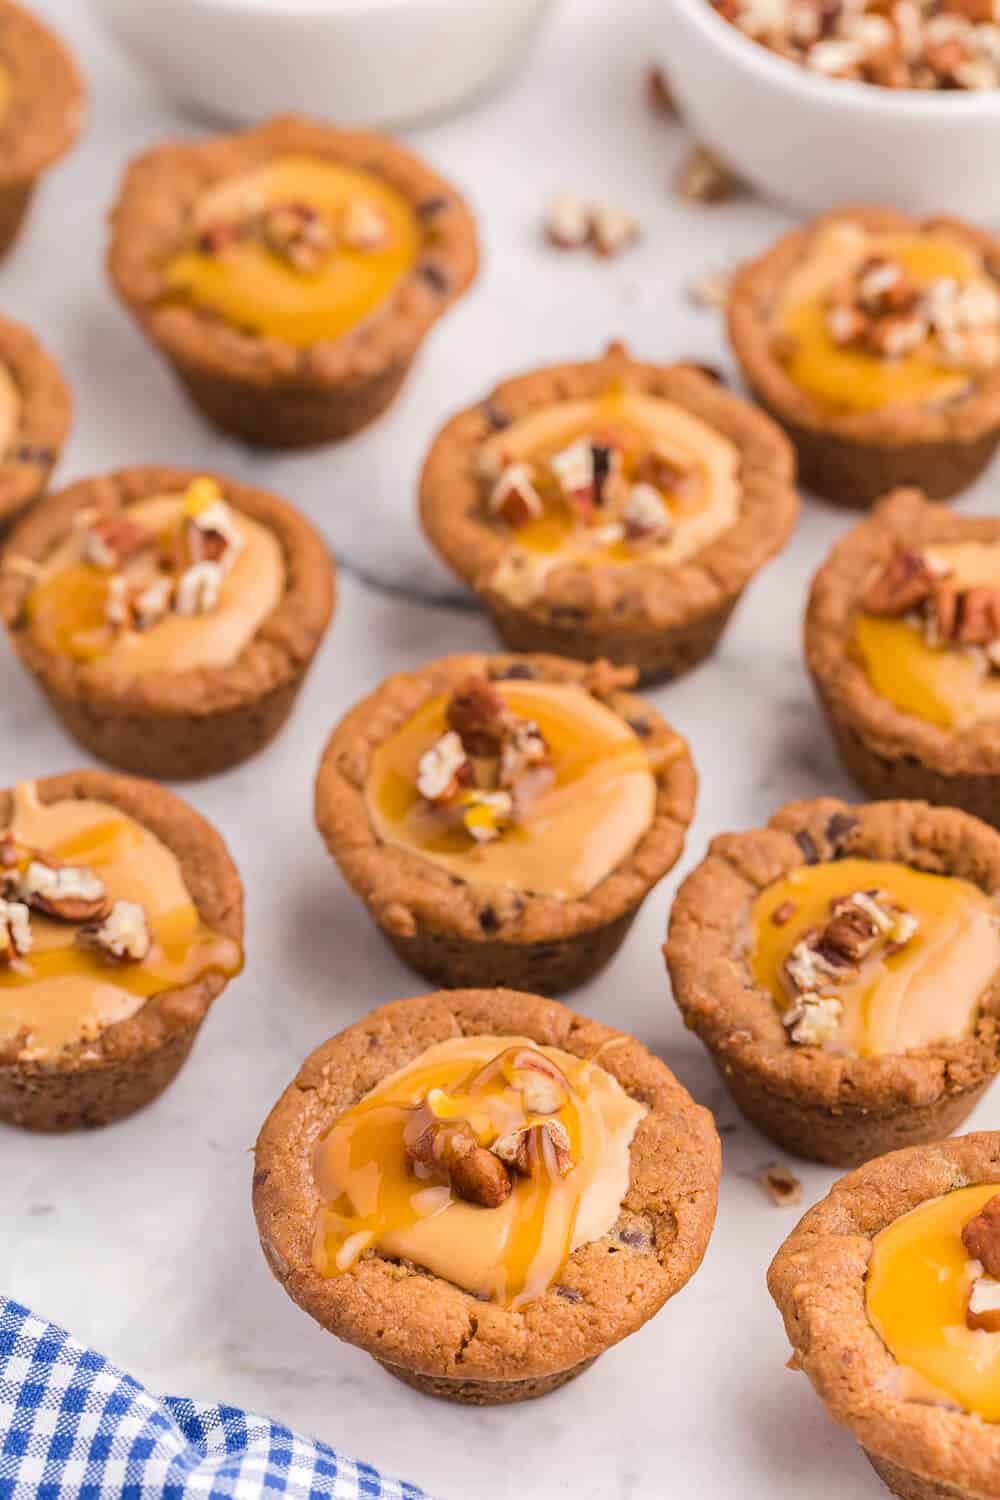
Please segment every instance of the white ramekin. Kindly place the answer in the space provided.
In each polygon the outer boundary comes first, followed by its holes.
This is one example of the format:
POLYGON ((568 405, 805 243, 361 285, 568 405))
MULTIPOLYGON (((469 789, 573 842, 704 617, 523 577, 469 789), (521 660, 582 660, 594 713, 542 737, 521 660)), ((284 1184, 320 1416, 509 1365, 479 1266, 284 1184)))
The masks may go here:
POLYGON ((683 115, 698 139, 719 151, 753 186, 799 213, 814 214, 851 201, 895 208, 920 215, 950 214, 992 224, 1000 219, 1000 90, 932 93, 898 90, 820 77, 772 54, 717 15, 708 0, 664 0, 657 49, 683 115))
POLYGON ((173 97, 211 116, 234 123, 250 123, 274 113, 293 110, 359 126, 399 126, 458 108, 502 80, 519 62, 537 26, 555 0, 148 0, 94 0, 95 6, 120 44, 150 71, 173 97))

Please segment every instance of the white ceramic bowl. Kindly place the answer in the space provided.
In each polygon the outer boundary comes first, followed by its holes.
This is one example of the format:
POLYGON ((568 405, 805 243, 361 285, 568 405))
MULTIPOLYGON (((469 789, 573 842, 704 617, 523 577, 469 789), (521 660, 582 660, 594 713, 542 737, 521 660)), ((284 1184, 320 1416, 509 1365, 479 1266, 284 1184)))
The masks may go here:
POLYGON ((117 40, 178 100, 212 116, 234 123, 250 123, 274 113, 295 110, 339 123, 363 126, 397 126, 458 108, 503 79, 521 59, 536 28, 555 0, 92 0, 117 40))
POLYGON ((1000 220, 1000 91, 923 93, 822 78, 771 53, 721 18, 706 0, 663 0, 660 58, 684 116, 699 140, 715 148, 756 188, 800 213, 813 214, 853 201, 891 207, 919 215, 950 214, 992 224, 1000 220))

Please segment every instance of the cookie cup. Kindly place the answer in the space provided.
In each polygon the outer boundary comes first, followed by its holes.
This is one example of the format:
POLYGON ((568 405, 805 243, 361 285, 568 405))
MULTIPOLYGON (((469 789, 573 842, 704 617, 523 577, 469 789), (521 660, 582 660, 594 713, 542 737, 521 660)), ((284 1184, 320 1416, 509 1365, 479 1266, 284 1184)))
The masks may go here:
POLYGON ((27 328, 0 317, 0 366, 7 371, 16 390, 19 403, 9 444, 0 457, 0 535, 23 514, 44 491, 69 432, 72 412, 71 392, 56 363, 27 328))
POLYGON ((870 518, 849 531, 835 546, 813 581, 805 621, 805 655, 817 695, 846 767, 868 794, 878 798, 910 797, 959 808, 1000 826, 1000 720, 987 720, 962 730, 943 727, 900 709, 876 691, 852 648, 853 614, 867 585, 900 547, 913 551, 932 544, 967 542, 1000 544, 1000 518, 957 516, 945 507, 928 503, 919 491, 905 490, 886 497, 870 518))
POLYGON ((866 1279, 876 1234, 927 1200, 970 1185, 1000 1183, 1000 1133, 983 1131, 953 1140, 891 1152, 838 1181, 826 1198, 809 1211, 775 1256, 768 1275, 768 1286, 781 1314, 793 1350, 792 1367, 804 1371, 833 1419, 855 1436, 883 1481, 904 1500, 993 1500, 1000 1495, 1000 1429, 959 1409, 902 1398, 898 1364, 870 1322, 866 1310, 866 1279))
POLYGON ((782 1148, 804 1158, 836 1166, 856 1165, 891 1149, 944 1137, 960 1126, 1000 1068, 1000 971, 983 995, 974 1034, 897 1054, 849 1056, 791 1043, 772 995, 754 984, 746 952, 751 905, 761 891, 800 866, 850 857, 898 861, 918 870, 964 878, 994 899, 1000 896, 1000 839, 993 829, 960 811, 901 801, 855 806, 830 798, 786 804, 763 829, 714 838, 705 861, 684 881, 672 909, 665 954, 676 1000, 686 1024, 706 1044, 726 1086, 747 1119, 782 1148))
POLYGON ((0 66, 4 70, 7 96, 0 118, 0 257, 8 253, 19 233, 41 174, 73 146, 82 125, 84 86, 76 64, 58 37, 27 10, 9 0, 0 0, 0 66))
MULTIPOLYGON (((132 1017, 108 1026, 96 1038, 71 1044, 50 1060, 19 1060, 16 1047, 0 1048, 0 1121, 38 1131, 55 1132, 106 1125, 147 1105, 167 1087, 185 1062, 207 1011, 229 981, 221 971, 209 971, 192 983, 152 995, 132 1017)), ((40 779, 34 785, 43 804, 68 799, 93 799, 114 806, 153 833, 177 857, 185 885, 202 921, 220 935, 241 944, 243 933, 243 893, 239 875, 220 834, 184 801, 154 783, 97 770, 82 770, 40 779)), ((8 824, 14 811, 11 790, 0 791, 0 828, 8 824)))
POLYGON ((780 431, 763 415, 691 364, 661 366, 631 360, 617 344, 601 359, 546 368, 502 382, 484 401, 455 415, 437 436, 425 463, 420 484, 420 515, 429 540, 450 568, 478 594, 503 642, 513 650, 553 653, 574 659, 636 666, 642 682, 675 677, 697 665, 714 649, 742 593, 759 569, 786 544, 798 514, 793 453, 780 431), (548 576, 543 593, 526 603, 515 602, 492 584, 496 570, 511 545, 506 529, 486 512, 476 460, 481 443, 505 427, 554 402, 598 397, 621 379, 635 392, 671 401, 718 431, 740 451, 740 507, 737 522, 688 560, 668 566, 640 560, 624 566, 608 563, 557 565, 548 576))
POLYGON ((697 777, 685 743, 648 704, 629 693, 617 690, 599 700, 633 728, 651 755, 663 755, 657 771, 654 820, 630 855, 588 894, 574 900, 464 881, 414 852, 380 841, 372 826, 364 796, 373 751, 401 727, 432 697, 455 690, 470 675, 483 674, 494 681, 521 679, 558 684, 583 684, 587 668, 555 657, 465 654, 444 658, 413 672, 391 676, 346 716, 327 743, 316 780, 315 819, 329 851, 399 957, 420 975, 448 987, 500 985, 556 995, 586 981, 607 963, 619 947, 647 894, 679 859, 695 804, 697 777))
POLYGON ((871 411, 844 412, 822 405, 790 379, 775 352, 774 308, 790 275, 809 251, 816 234, 842 219, 857 223, 874 233, 906 233, 922 229, 947 228, 949 234, 981 255, 989 273, 1000 279, 1000 240, 958 220, 938 218, 922 222, 888 210, 858 207, 842 209, 780 239, 768 252, 739 269, 731 285, 728 309, 728 332, 732 349, 757 400, 780 423, 796 447, 801 482, 808 490, 845 507, 866 508, 891 489, 918 483, 931 498, 947 499, 969 486, 989 462, 1000 439, 1000 367, 973 382, 968 392, 949 402, 932 405, 894 405, 871 411))
POLYGON ((696 1104, 663 1063, 632 1038, 534 995, 504 990, 460 990, 386 1004, 314 1051, 264 1123, 256 1146, 253 1198, 261 1244, 271 1270, 291 1297, 325 1329, 369 1352, 389 1373, 428 1394, 471 1405, 507 1404, 543 1395, 583 1373, 600 1354, 643 1325, 698 1270, 713 1227, 721 1162, 720 1144, 710 1113, 696 1104), (450 1282, 370 1248, 343 1276, 323 1277, 313 1266, 313 1239, 321 1202, 311 1167, 315 1146, 333 1122, 387 1076, 408 1064, 432 1045, 458 1036, 519 1036, 598 1062, 647 1110, 630 1145, 630 1181, 618 1220, 605 1236, 580 1247, 569 1256, 555 1285, 518 1311, 476 1297, 450 1282))
POLYGON ((374 420, 392 402, 430 328, 475 278, 478 260, 474 220, 458 192, 420 159, 388 139, 287 114, 249 130, 198 142, 162 144, 130 163, 112 217, 108 267, 115 290, 148 339, 168 361, 197 407, 217 427, 251 444, 283 448, 308 446, 345 438, 374 420), (211 311, 169 297, 165 266, 188 241, 196 202, 210 187, 288 154, 301 154, 352 166, 383 178, 411 203, 425 234, 418 260, 373 313, 338 338, 298 347, 278 337, 238 328, 211 311))
POLYGON ((151 497, 182 493, 203 471, 145 465, 82 481, 45 500, 12 534, 0 562, 0 609, 15 651, 36 680, 68 732, 96 757, 134 774, 169 780, 202 778, 244 761, 264 748, 282 728, 329 622, 335 599, 334 570, 324 541, 300 513, 271 493, 212 474, 228 504, 273 532, 281 546, 286 574, 282 597, 237 658, 227 666, 171 672, 159 671, 126 679, 102 666, 46 650, 34 638, 24 610, 38 565, 69 535, 81 510, 102 518, 127 514, 129 506, 151 497))

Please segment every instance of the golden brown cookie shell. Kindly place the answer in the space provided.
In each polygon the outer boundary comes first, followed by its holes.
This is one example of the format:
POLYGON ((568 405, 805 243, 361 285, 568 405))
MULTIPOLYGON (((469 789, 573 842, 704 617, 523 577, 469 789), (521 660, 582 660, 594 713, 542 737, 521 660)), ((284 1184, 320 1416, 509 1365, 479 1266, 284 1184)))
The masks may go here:
POLYGON ((803 1369, 834 1420, 852 1432, 890 1488, 908 1500, 994 1500, 1000 1493, 1000 1427, 961 1412, 902 1399, 891 1389, 896 1363, 866 1316, 865 1283, 874 1237, 894 1220, 929 1199, 964 1186, 1000 1181, 1000 1133, 983 1132, 884 1155, 838 1181, 825 1199, 808 1212, 774 1258, 768 1277, 769 1289, 783 1317, 797 1368, 803 1369))
MULTIPOLYGON (((18 390, 21 401, 18 427, 11 453, 0 456, 0 535, 23 514, 44 491, 68 435, 72 413, 72 393, 57 364, 28 329, 6 318, 0 318, 0 364, 7 368, 18 390)), ((2 250, 3 190, 0 186, 0 254, 2 250)))
POLYGON ((853 221, 876 233, 897 233, 942 228, 980 254, 992 275, 1000 275, 1000 240, 962 221, 940 218, 922 221, 887 210, 858 206, 837 210, 782 238, 759 258, 740 267, 733 280, 728 305, 728 334, 733 351, 757 400, 785 429, 796 448, 803 485, 821 496, 848 507, 867 508, 890 489, 919 482, 935 499, 947 499, 971 484, 988 462, 1000 440, 1000 368, 976 382, 970 392, 954 402, 933 407, 901 404, 868 412, 840 413, 824 407, 793 383, 773 351, 772 311, 793 269, 808 252, 816 235, 838 221, 853 221))
POLYGON ((161 466, 142 466, 79 482, 45 500, 13 531, 0 562, 0 609, 16 653, 35 677, 68 731, 90 750, 121 769, 162 779, 184 779, 212 774, 255 755, 280 731, 328 625, 335 602, 334 569, 323 539, 300 513, 272 493, 212 474, 231 506, 270 529, 281 544, 286 572, 284 595, 234 663, 218 668, 148 674, 126 686, 106 684, 99 663, 78 662, 39 647, 25 622, 22 608, 33 584, 22 563, 41 563, 72 529, 74 516, 83 509, 110 516, 152 496, 181 492, 205 472, 161 466))
POLYGON ((149 150, 130 163, 113 213, 108 265, 113 286, 148 338, 172 364, 188 392, 212 422, 249 442, 267 446, 305 446, 347 436, 375 418, 392 400, 423 339, 448 306, 462 294, 477 274, 478 256, 474 221, 459 192, 417 157, 387 138, 286 114, 246 131, 192 143, 169 143, 149 150), (202 192, 225 178, 258 168, 277 156, 298 152, 347 163, 383 177, 408 199, 427 226, 426 243, 416 265, 373 314, 341 337, 299 349, 276 337, 250 334, 201 309, 166 301, 165 266, 185 242, 194 206, 202 192))
POLYGON ((581 660, 605 659, 638 667, 644 681, 675 675, 696 664, 712 649, 740 595, 755 573, 786 543, 798 514, 792 451, 781 433, 765 416, 690 364, 660 366, 630 359, 621 347, 614 344, 603 359, 544 368, 503 382, 485 400, 455 415, 437 436, 426 460, 420 484, 421 521, 430 541, 451 569, 479 594, 505 642, 516 649, 554 651, 581 660), (480 445, 504 425, 556 401, 600 396, 619 378, 635 390, 674 402, 715 428, 741 451, 741 501, 738 522, 688 561, 668 568, 640 562, 628 568, 561 566, 550 574, 544 595, 523 606, 515 605, 490 586, 491 575, 510 545, 503 529, 485 514, 475 460, 480 445))
MULTIPOLYGON (((372 829, 365 801, 365 785, 372 752, 432 696, 455 689, 468 675, 484 673, 497 680, 529 674, 537 681, 584 683, 588 669, 577 663, 549 656, 523 657, 470 653, 441 659, 415 671, 390 677, 343 718, 326 746, 317 776, 315 806, 319 830, 345 877, 400 955, 434 982, 457 986, 535 982, 536 988, 559 993, 582 982, 610 958, 649 891, 677 862, 694 809, 697 778, 686 747, 658 773, 654 821, 630 857, 585 897, 573 901, 456 881, 449 873, 408 850, 379 843, 372 829)), ((649 705, 629 692, 616 692, 601 701, 631 724, 648 747, 676 742, 674 732, 649 705)))
MULTIPOLYGON (((167 1086, 184 1062, 207 1011, 229 981, 221 972, 210 972, 190 984, 151 996, 132 1017, 105 1028, 95 1039, 71 1045, 49 1061, 19 1061, 14 1050, 0 1047, 0 1120, 35 1130, 59 1131, 106 1124, 144 1106, 167 1086)), ((220 935, 241 944, 243 935, 243 892, 238 872, 219 833, 188 804, 155 783, 97 770, 83 770, 45 778, 33 783, 43 804, 73 798, 100 800, 116 807, 157 836, 177 857, 183 880, 203 922, 220 935)), ((11 790, 0 791, 0 827, 7 826, 14 812, 11 790)))
POLYGON ((805 624, 805 656, 819 698, 847 766, 866 790, 878 797, 909 796, 958 807, 997 824, 1000 819, 1000 721, 987 721, 961 731, 949 730, 905 712, 874 691, 864 669, 851 650, 855 610, 868 579, 901 547, 918 550, 927 545, 964 541, 1000 543, 1000 518, 959 516, 942 506, 928 503, 920 492, 907 490, 886 497, 871 516, 840 538, 812 583, 805 624))
POLYGON ((664 1065, 633 1039, 536 996, 502 990, 445 992, 385 1005, 312 1053, 265 1123, 256 1147, 254 1206, 265 1257, 290 1296, 324 1327, 393 1367, 392 1372, 434 1395, 481 1404, 536 1396, 580 1372, 579 1368, 648 1320, 695 1272, 704 1254, 714 1219, 720 1162, 719 1140, 710 1115, 693 1101, 664 1065), (649 1112, 640 1123, 631 1150, 631 1178, 619 1222, 609 1235, 572 1253, 557 1285, 518 1313, 478 1300, 450 1283, 370 1251, 344 1276, 324 1279, 312 1266, 312 1239, 319 1198, 311 1171, 312 1151, 322 1132, 382 1079, 440 1040, 483 1035, 521 1035, 599 1061, 649 1112))
POLYGON ((756 1125, 786 1149, 834 1165, 851 1165, 896 1145, 933 1139, 960 1124, 1000 1068, 1000 972, 985 994, 975 1034, 896 1055, 849 1057, 791 1044, 771 995, 754 987, 746 957, 745 929, 757 893, 801 865, 847 856, 900 861, 918 869, 965 878, 992 897, 1000 893, 1000 837, 992 828, 960 811, 904 801, 858 805, 823 798, 786 804, 763 829, 714 838, 705 861, 683 882, 674 904, 665 951, 675 998, 686 1023, 704 1041, 738 1105, 756 1125))

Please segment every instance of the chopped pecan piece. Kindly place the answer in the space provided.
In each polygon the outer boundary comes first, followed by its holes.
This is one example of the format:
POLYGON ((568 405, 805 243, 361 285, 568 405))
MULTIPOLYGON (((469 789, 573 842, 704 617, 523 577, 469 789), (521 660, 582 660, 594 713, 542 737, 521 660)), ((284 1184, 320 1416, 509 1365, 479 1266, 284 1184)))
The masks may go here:
POLYGON ((18 882, 18 894, 29 907, 55 919, 71 922, 88 922, 102 915, 108 906, 105 884, 95 872, 86 867, 57 864, 37 854, 29 862, 18 882))
POLYGON ((32 935, 30 925, 30 915, 28 906, 21 902, 0 899, 0 966, 9 965, 14 959, 25 955, 32 949, 32 935))
POLYGON ((502 695, 485 676, 469 676, 456 690, 447 705, 447 724, 459 737, 468 755, 481 757, 498 755, 510 721, 510 715, 502 695))
POLYGON ((442 803, 451 800, 463 785, 469 784, 472 772, 461 738, 452 730, 443 736, 421 757, 418 767, 417 789, 425 800, 432 803, 442 803))
POLYGON ((549 760, 549 747, 537 724, 530 720, 515 720, 504 737, 501 747, 498 777, 500 787, 513 790, 526 772, 533 768, 546 765, 549 760))
POLYGON ((521 1176, 532 1177, 545 1170, 553 1177, 564 1177, 574 1166, 569 1134, 558 1120, 549 1119, 510 1133, 495 1141, 491 1151, 521 1176))
POLYGON ((838 1032, 843 1011, 842 1003, 834 997, 808 994, 802 996, 796 1004, 784 1012, 782 1019, 793 1042, 808 1046, 820 1046, 835 1039, 838 1032))
POLYGON ((918 297, 917 288, 912 278, 901 263, 891 257, 873 256, 863 264, 858 274, 857 283, 858 301, 867 312, 879 316, 889 313, 897 313, 911 309, 918 297))
POLYGON ((648 483, 640 482, 631 487, 622 515, 626 538, 633 542, 658 542, 666 540, 672 531, 672 522, 669 510, 659 490, 648 483))
POLYGON ((760 1175, 759 1182, 773 1203, 779 1207, 788 1207, 795 1206, 801 1202, 802 1194, 802 1186, 800 1181, 788 1167, 780 1163, 774 1163, 765 1168, 760 1175))
POLYGON ((513 1087, 521 1093, 525 1109, 529 1114, 554 1115, 567 1102, 569 1095, 569 1084, 560 1069, 540 1052, 526 1049, 517 1053, 510 1061, 510 1077, 513 1087))
POLYGON ((375 205, 362 198, 353 198, 346 203, 340 217, 338 228, 341 241, 349 248, 356 251, 371 252, 383 249, 388 245, 390 236, 387 220, 375 205))
POLYGON ((545 234, 550 243, 559 249, 578 249, 587 244, 591 234, 591 217, 589 208, 585 202, 575 194, 565 193, 552 200, 547 209, 545 219, 545 234))
POLYGON ((490 494, 489 509, 509 526, 516 528, 524 525, 542 514, 543 502, 535 486, 533 467, 526 463, 515 463, 507 466, 501 473, 490 494))
POLYGON ((958 622, 955 634, 958 641, 964 644, 987 645, 1000 637, 1000 590, 981 586, 968 588, 961 593, 958 622))
POLYGON ((477 789, 466 792, 463 802, 462 820, 466 830, 476 843, 490 843, 499 837, 511 818, 513 810, 513 799, 507 791, 488 791, 477 789))
POLYGON ((207 560, 193 564, 183 572, 177 580, 174 596, 174 606, 176 613, 182 616, 191 616, 209 613, 218 605, 224 574, 220 563, 207 560))
POLYGON ((321 214, 309 204, 300 202, 274 204, 265 209, 260 219, 260 236, 269 249, 299 271, 309 272, 316 271, 333 249, 333 236, 329 226, 321 214))
POLYGON ((871 614, 895 617, 900 616, 922 605, 931 595, 940 577, 931 567, 922 552, 900 549, 891 558, 863 596, 862 607, 871 614))
POLYGON ((456 1195, 466 1201, 487 1208, 498 1207, 508 1198, 512 1190, 510 1175, 498 1156, 480 1144, 470 1126, 464 1121, 450 1122, 432 1121, 407 1146, 408 1165, 420 1175, 436 1176, 448 1184, 456 1195))
POLYGON ((857 965, 875 948, 883 929, 863 907, 852 898, 837 904, 833 916, 825 928, 819 943, 820 951, 834 963, 845 961, 852 965, 857 965))
POLYGON ((991 1332, 1000 1332, 1000 1282, 988 1274, 977 1278, 971 1286, 966 1315, 966 1322, 969 1329, 991 1332))
POLYGON ((76 940, 81 947, 98 951, 106 958, 115 963, 141 962, 148 956, 152 941, 146 911, 141 904, 125 900, 116 900, 103 921, 85 924, 77 933, 76 940))
POLYGON ((989 1276, 1000 1280, 1000 1192, 987 1202, 981 1211, 966 1224, 962 1232, 962 1240, 971 1257, 979 1261, 989 1276))
POLYGON ((641 227, 638 221, 627 213, 609 204, 597 203, 591 212, 591 230, 594 246, 599 255, 609 258, 619 255, 640 237, 641 227))
POLYGON ((674 180, 674 190, 681 199, 693 203, 717 203, 730 199, 740 191, 741 185, 740 180, 724 162, 706 145, 695 145, 681 163, 674 180))
POLYGON ((152 544, 153 538, 145 528, 129 518, 123 515, 103 518, 95 521, 82 532, 82 553, 85 561, 105 571, 117 573, 125 562, 152 544))

